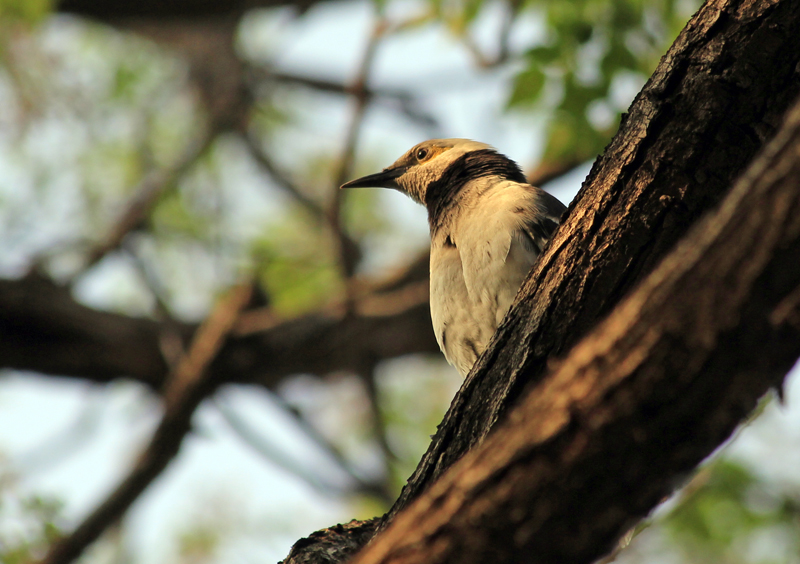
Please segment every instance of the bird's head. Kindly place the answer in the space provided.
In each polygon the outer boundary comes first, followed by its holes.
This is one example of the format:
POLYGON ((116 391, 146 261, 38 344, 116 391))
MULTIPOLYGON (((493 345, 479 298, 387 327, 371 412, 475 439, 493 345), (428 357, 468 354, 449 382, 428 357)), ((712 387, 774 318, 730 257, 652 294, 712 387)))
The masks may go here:
POLYGON ((470 139, 433 139, 417 144, 391 165, 380 172, 362 177, 346 183, 340 188, 379 187, 396 189, 424 205, 429 205, 430 201, 431 191, 442 185, 451 185, 455 182, 463 182, 486 171, 486 165, 499 160, 507 167, 511 165, 511 174, 516 178, 521 175, 518 166, 488 145, 470 139))

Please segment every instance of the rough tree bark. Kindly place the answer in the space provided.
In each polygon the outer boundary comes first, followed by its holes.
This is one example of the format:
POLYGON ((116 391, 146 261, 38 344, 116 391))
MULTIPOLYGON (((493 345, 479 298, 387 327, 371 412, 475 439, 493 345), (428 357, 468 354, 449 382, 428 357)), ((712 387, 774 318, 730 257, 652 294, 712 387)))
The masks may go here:
MULTIPOLYGON (((533 269, 513 309, 458 394, 420 464, 391 511, 383 519, 378 529, 382 529, 476 444, 480 443, 521 396, 524 388, 540 382, 551 365, 605 316, 653 267, 700 216, 719 202, 734 180, 774 131, 780 119, 800 90, 800 4, 785 0, 719 0, 707 2, 687 25, 631 107, 616 137, 596 163, 553 241, 533 269)), ((286 562, 327 562, 326 556, 314 553, 313 543, 291 553, 286 562)))
POLYGON ((565 353, 617 304, 632 287, 641 280, 702 214, 717 204, 760 147, 772 135, 784 112, 800 92, 800 3, 782 0, 721 0, 707 2, 689 22, 633 104, 614 139, 596 163, 547 250, 531 271, 514 307, 454 401, 429 450, 392 511, 389 518, 434 481, 450 465, 484 437, 516 401, 525 386, 542 380, 549 361, 565 353))

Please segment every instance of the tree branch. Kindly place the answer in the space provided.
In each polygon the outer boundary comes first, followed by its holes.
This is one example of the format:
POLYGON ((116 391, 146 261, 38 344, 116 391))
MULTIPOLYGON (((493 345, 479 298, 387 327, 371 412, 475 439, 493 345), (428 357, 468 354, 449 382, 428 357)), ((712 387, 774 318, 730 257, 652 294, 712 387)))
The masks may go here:
POLYGON ((342 471, 347 474, 353 484, 349 486, 336 485, 325 479, 324 474, 305 467, 293 459, 289 454, 262 435, 242 417, 235 410, 225 399, 221 399, 218 394, 213 401, 214 405, 236 435, 255 452, 266 460, 302 480, 313 488, 326 495, 341 495, 359 493, 374 496, 387 505, 393 501, 393 497, 384 483, 364 480, 354 469, 338 448, 319 433, 304 417, 277 398, 287 412, 292 415, 298 427, 315 445, 332 458, 342 471))
POLYGON ((369 101, 366 88, 375 54, 378 46, 387 29, 387 22, 380 17, 374 25, 360 63, 358 73, 351 87, 355 98, 351 117, 343 144, 342 152, 338 160, 338 165, 333 177, 333 196, 328 210, 329 224, 336 235, 340 269, 343 277, 347 283, 347 290, 350 294, 349 279, 353 276, 360 254, 357 247, 355 249, 348 245, 349 240, 341 223, 341 209, 345 194, 339 187, 351 176, 356 147, 369 101))
POLYGON ((117 521, 145 489, 166 467, 178 452, 184 436, 190 429, 192 415, 201 401, 211 393, 218 383, 206 369, 221 347, 226 337, 232 329, 240 311, 248 302, 252 287, 249 283, 237 287, 224 299, 220 301, 196 334, 189 351, 181 360, 169 379, 164 394, 164 415, 148 446, 130 473, 110 496, 69 535, 54 542, 41 564, 67 564, 79 556, 87 546, 96 540, 108 526, 117 521))
MULTIPOLYGON (((247 311, 241 315, 233 334, 225 344, 209 370, 219 382, 250 383, 272 388, 286 376, 300 373, 325 374, 339 370, 357 370, 365 353, 381 360, 413 353, 439 353, 431 327, 428 300, 427 271, 414 262, 407 274, 379 285, 367 284, 366 293, 356 297, 352 315, 347 316, 345 304, 337 304, 291 320, 276 319, 268 310, 247 311)), ((161 339, 167 330, 178 333, 187 345, 198 327, 187 324, 174 325, 95 310, 75 302, 68 289, 58 286, 34 273, 20 280, 0 280, 0 362, 3 368, 34 371, 47 375, 73 377, 98 382, 108 382, 121 377, 132 378, 156 390, 162 389, 170 367, 162 355, 161 339)))
POLYGON ((541 381, 551 361, 569 350, 638 283, 682 236, 701 214, 714 206, 779 123, 782 115, 800 91, 800 78, 795 70, 800 62, 800 4, 785 0, 716 0, 706 3, 685 28, 633 104, 616 137, 595 164, 558 231, 522 286, 516 303, 453 402, 427 453, 383 523, 387 522, 484 437, 520 397, 524 386, 541 381))
POLYGON ((216 130, 212 130, 204 134, 203 138, 190 144, 182 155, 174 165, 163 171, 152 171, 146 175, 140 184, 134 191, 134 196, 105 239, 88 252, 85 267, 87 269, 93 266, 110 252, 118 248, 127 234, 138 228, 147 217, 158 200, 167 189, 175 185, 207 151, 216 137, 216 130))
MULTIPOLYGON (((439 123, 435 116, 416 106, 414 96, 408 92, 401 90, 386 88, 371 88, 363 86, 363 94, 369 101, 378 102, 394 102, 403 114, 420 125, 428 129, 435 129, 439 127, 439 123)), ((360 86, 320 78, 287 73, 274 70, 254 69, 255 78, 267 81, 273 81, 289 85, 297 85, 323 92, 345 95, 360 95, 356 89, 360 86)))
POLYGON ((70 13, 104 21, 132 18, 137 19, 182 19, 187 20, 203 18, 217 18, 229 16, 238 16, 248 9, 289 5, 294 5, 303 10, 321 0, 237 0, 225 2, 218 2, 206 0, 173 0, 166 2, 159 0, 59 0, 56 4, 56 9, 61 12, 70 13))

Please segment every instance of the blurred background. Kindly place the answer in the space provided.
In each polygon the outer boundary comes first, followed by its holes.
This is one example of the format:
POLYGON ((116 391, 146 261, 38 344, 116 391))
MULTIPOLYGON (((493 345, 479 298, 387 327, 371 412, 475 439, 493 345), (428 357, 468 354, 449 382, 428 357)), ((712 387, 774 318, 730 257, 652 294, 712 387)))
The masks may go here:
MULTIPOLYGON (((461 382, 437 351, 426 315, 426 211, 391 190, 337 191, 341 182, 385 167, 415 143, 431 137, 467 137, 490 143, 522 165, 529 177, 568 204, 619 123, 619 119, 699 3, 695 0, 536 0, 517 2, 469 0, 288 0, 132 2, 121 0, 0 0, 0 342, 0 463, 0 562, 15 564, 42 558, 52 540, 68 533, 107 498, 136 462, 162 416, 160 396, 169 369, 152 377, 123 336, 92 325, 93 312, 104 312, 103 323, 158 335, 156 353, 168 367, 223 294, 235 284, 249 284, 254 294, 231 334, 236 360, 216 367, 221 385, 198 406, 177 458, 80 559, 86 563, 260 563, 281 560, 295 541, 322 527, 383 514, 413 470, 461 382), (101 350, 86 346, 93 331, 105 334, 101 350), (38 326, 24 325, 35 308, 38 326)), ((768 397, 749 423, 644 524, 616 560, 631 563, 800 563, 800 388, 790 376, 783 403, 768 397)))

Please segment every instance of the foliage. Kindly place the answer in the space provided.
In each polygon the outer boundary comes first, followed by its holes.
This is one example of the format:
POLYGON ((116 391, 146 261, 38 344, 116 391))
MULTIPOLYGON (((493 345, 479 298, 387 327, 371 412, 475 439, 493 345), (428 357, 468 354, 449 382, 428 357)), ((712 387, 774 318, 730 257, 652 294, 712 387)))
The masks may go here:
POLYGON ((800 562, 800 538, 797 534, 797 528, 800 523, 800 500, 795 493, 780 490, 773 484, 765 483, 749 470, 733 461, 722 459, 703 469, 688 487, 680 504, 663 523, 665 527, 687 559, 698 562, 770 564, 800 562))
POLYGON ((1 472, 0 477, 0 562, 7 564, 25 564, 43 556, 44 552, 51 541, 61 535, 60 520, 61 504, 58 500, 30 493, 22 493, 16 478, 7 472, 1 472))
POLYGON ((692 11, 698 7, 698 2, 623 0, 580 0, 565 2, 554 0, 531 0, 524 5, 540 15, 547 23, 544 42, 527 50, 524 56, 524 68, 517 75, 507 104, 513 109, 535 108, 552 116, 544 156, 545 161, 571 163, 589 159, 601 151, 616 129, 620 113, 626 108, 632 94, 639 90, 692 11))
POLYGON ((0 22, 6 24, 11 23, 34 24, 38 23, 48 15, 50 15, 52 0, 0 0, 0 22))

